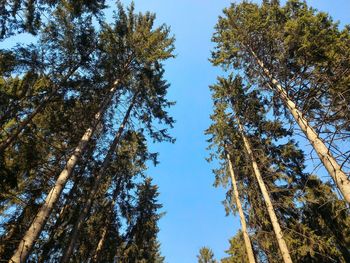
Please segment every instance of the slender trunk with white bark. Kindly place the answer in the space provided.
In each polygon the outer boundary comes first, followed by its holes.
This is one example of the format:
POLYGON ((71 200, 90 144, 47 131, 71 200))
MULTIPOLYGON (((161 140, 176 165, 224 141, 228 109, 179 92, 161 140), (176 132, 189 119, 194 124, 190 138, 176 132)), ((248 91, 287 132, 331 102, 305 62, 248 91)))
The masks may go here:
POLYGON ((112 86, 103 102, 102 103, 89 128, 85 132, 76 148, 58 177, 57 181, 46 197, 45 201, 24 236, 21 240, 17 249, 9 262, 14 263, 21 263, 25 262, 37 239, 42 231, 45 224, 60 196, 64 187, 72 173, 79 159, 86 149, 91 138, 102 118, 111 101, 119 83, 118 79, 112 86))
POLYGON ((274 210, 273 205, 271 200, 267 189, 257 164, 256 160, 252 151, 251 146, 246 136, 242 125, 237 117, 236 119, 238 124, 239 130, 244 143, 245 148, 250 158, 252 165, 253 170, 264 199, 275 235, 277 240, 277 241, 284 263, 292 263, 291 257, 287 246, 285 241, 283 237, 283 233, 281 228, 274 210))
POLYGON ((109 165, 116 148, 120 141, 120 139, 124 130, 125 126, 129 120, 130 114, 135 104, 136 99, 138 95, 136 92, 126 112, 122 122, 112 143, 102 165, 102 166, 97 175, 94 182, 93 187, 85 204, 80 214, 73 227, 69 243, 60 262, 63 263, 69 262, 70 258, 75 246, 79 231, 80 231, 85 219, 91 208, 95 197, 99 189, 100 183, 109 165))
POLYGON ((330 175, 333 179, 344 198, 350 204, 350 181, 348 176, 341 168, 324 143, 319 137, 313 128, 311 127, 301 111, 297 107, 295 103, 290 99, 286 91, 282 87, 278 80, 275 79, 271 74, 269 70, 265 67, 263 62, 258 58, 254 51, 250 49, 250 53, 254 56, 258 64, 264 73, 266 77, 268 77, 274 86, 276 88, 269 87, 278 94, 279 97, 283 102, 289 110, 292 115, 307 138, 312 145, 324 166, 330 175))
POLYGON ((240 218, 241 226, 244 239, 244 241, 249 262, 250 263, 256 263, 253 250, 250 238, 248 234, 247 229, 245 218, 243 211, 242 205, 239 198, 238 188, 237 185, 236 178, 232 165, 231 158, 229 153, 227 153, 227 159, 228 161, 230 174, 234 193, 235 200, 238 210, 240 218))

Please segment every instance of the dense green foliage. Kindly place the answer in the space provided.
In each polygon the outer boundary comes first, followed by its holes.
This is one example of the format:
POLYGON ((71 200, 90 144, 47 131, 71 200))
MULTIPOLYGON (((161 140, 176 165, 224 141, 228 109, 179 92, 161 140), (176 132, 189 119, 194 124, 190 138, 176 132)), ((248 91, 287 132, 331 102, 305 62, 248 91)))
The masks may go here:
POLYGON ((154 26, 155 15, 150 13, 136 14, 132 5, 126 9, 118 1, 112 24, 103 20, 104 1, 10 1, 2 4, 2 38, 18 32, 26 31, 37 35, 33 44, 20 44, 8 49, 1 50, 0 109, 0 220, 0 260, 9 260, 43 203, 46 196, 84 134, 89 127, 96 127, 72 174, 65 183, 65 187, 33 247, 29 259, 35 262, 55 262, 60 261, 69 244, 73 240, 70 262, 113 262, 117 259, 129 262, 163 262, 157 237, 161 206, 158 202, 158 189, 146 175, 147 165, 151 163, 157 164, 157 153, 148 152, 148 141, 175 141, 167 132, 174 122, 167 112, 167 108, 174 104, 166 99, 169 84, 164 78, 163 60, 173 57, 174 41, 166 25, 154 26), (94 125, 95 115, 105 104, 110 101, 102 113, 103 119, 94 125), (82 217, 82 225, 77 229, 76 222, 82 217), (16 20, 23 14, 27 14, 26 20, 16 20), (113 95, 109 91, 113 86, 117 87, 113 95), (100 24, 94 22, 96 14, 100 24), (72 240, 74 231, 78 233, 72 240))
POLYGON ((67 10, 72 16, 78 17, 85 13, 93 14, 98 16, 102 16, 102 10, 106 7, 105 0, 77 0, 79 1, 65 0, 61 1, 55 0, 9 0, 9 1, 0 1, 0 40, 17 33, 27 32, 35 35, 39 33, 42 25, 46 23, 51 13, 56 11, 56 9, 63 8, 67 10))
POLYGON ((198 263, 214 263, 218 262, 214 259, 214 254, 210 248, 206 247, 202 247, 199 251, 199 255, 197 256, 198 260, 198 263))
MULTIPOLYGON (((212 86, 215 109, 212 119, 214 123, 207 132, 212 135, 211 141, 214 149, 215 157, 224 160, 222 167, 215 171, 217 185, 227 185, 228 179, 225 152, 229 151, 234 160, 234 164, 239 177, 242 201, 245 205, 246 217, 254 247, 257 254, 261 255, 261 260, 265 259, 269 262, 282 262, 263 199, 253 174, 250 160, 243 145, 237 126, 238 119, 246 128, 246 134, 252 143, 255 157, 258 161, 259 168, 274 204, 274 208, 284 233, 287 244, 290 248, 292 257, 296 262, 327 262, 328 258, 335 261, 342 260, 341 251, 345 252, 343 263, 348 256, 346 239, 347 233, 335 233, 332 229, 334 218, 343 218, 338 222, 337 229, 347 229, 349 225, 349 214, 344 203, 339 200, 330 187, 324 184, 316 178, 303 172, 304 166, 304 156, 291 137, 291 132, 283 128, 283 123, 277 119, 273 120, 267 120, 268 108, 267 99, 261 96, 260 92, 244 85, 241 77, 230 77, 228 79, 220 78, 217 84, 212 86), (327 214, 332 215, 328 218, 318 209, 311 210, 313 214, 309 216, 305 214, 316 202, 321 207, 327 210, 327 214), (321 188, 328 189, 328 198, 316 196, 312 191, 324 192, 314 188, 321 188), (323 231, 314 223, 309 222, 310 218, 317 218, 322 221, 323 231), (334 206, 343 211, 343 216, 338 217, 335 211, 334 206), (326 208, 328 201, 333 204, 326 208), (330 219, 329 225, 325 226, 330 219)), ((226 206, 229 211, 232 206, 235 212, 234 201, 229 191, 226 206)), ((233 250, 236 245, 231 243, 233 250)), ((238 252, 237 258, 242 257, 238 252)))
MULTIPOLYGON (((306 166, 304 152, 300 150, 296 141, 298 133, 297 126, 288 109, 279 96, 278 92, 274 92, 272 78, 278 80, 296 106, 304 115, 317 132, 319 137, 325 142, 343 169, 348 169, 349 153, 344 145, 348 145, 349 109, 348 89, 350 84, 347 72, 349 68, 350 40, 349 27, 340 30, 337 25, 327 14, 311 9, 304 1, 290 0, 282 7, 278 1, 265 1, 261 4, 246 2, 232 5, 224 11, 217 24, 213 39, 216 45, 211 58, 211 63, 233 73, 225 77, 219 77, 217 83, 211 86, 214 108, 214 112, 211 116, 212 124, 206 132, 209 136, 211 155, 208 161, 219 160, 219 168, 214 170, 216 186, 229 187, 224 204, 228 212, 236 213, 236 207, 231 188, 228 167, 227 152, 231 156, 238 183, 239 195, 245 211, 244 219, 248 225, 248 230, 257 262, 283 262, 281 255, 262 194, 254 175, 251 159, 243 142, 243 136, 247 137, 253 149, 253 153, 270 197, 293 262, 346 262, 350 261, 349 238, 350 215, 346 203, 340 199, 332 182, 321 181, 317 176, 304 172, 306 166), (243 128, 243 134, 238 127, 240 123, 243 128), (263 67, 258 63, 262 61, 263 67)), ((239 232, 230 242, 229 256, 222 262, 248 262, 242 232, 239 232)))
MULTIPOLYGON (((282 83, 288 95, 307 118, 322 139, 329 145, 330 149, 345 169, 349 164, 349 151, 342 145, 348 142, 350 118, 349 107, 350 103, 348 90, 350 85, 349 73, 350 47, 350 27, 346 26, 342 29, 326 14, 307 6, 304 1, 290 0, 284 6, 280 6, 278 1, 263 1, 262 5, 246 2, 239 4, 232 4, 230 8, 224 9, 224 15, 219 19, 213 39, 216 45, 212 58, 213 65, 220 65, 227 69, 243 70, 249 81, 270 94, 269 79, 260 69, 252 52, 262 61, 273 77, 282 83)), ((286 114, 288 119, 290 116, 282 105, 276 93, 272 93, 271 105, 274 109, 274 114, 279 115, 286 114)))
MULTIPOLYGON (((160 263, 165 261, 160 250, 158 222, 163 215, 157 187, 147 173, 148 164, 158 164, 158 153, 149 151, 149 142, 175 142, 168 130, 175 124, 167 109, 175 103, 167 99, 168 83, 164 77, 164 61, 174 57, 174 40, 167 25, 155 25, 155 13, 135 13, 133 3, 126 9, 118 0, 112 21, 105 20, 106 0, 49 0, 0 0, 0 41, 6 41, 16 35, 30 36, 31 43, 19 43, 0 51, 0 262, 105 262, 160 263)), ((205 133, 209 136, 210 161, 214 161, 219 165, 214 171, 215 185, 227 188, 224 204, 227 214, 237 214, 237 196, 242 203, 241 222, 245 221, 248 229, 239 231, 229 242, 228 256, 220 262, 265 262, 273 263, 288 262, 281 240, 285 243, 293 262, 307 263, 350 262, 350 211, 344 193, 325 163, 333 158, 340 167, 332 169, 344 174, 350 170, 349 138, 350 134, 350 26, 340 27, 329 15, 311 8, 303 0, 289 0, 282 6, 278 0, 264 0, 259 4, 245 1, 231 4, 219 19, 212 39, 215 45, 211 59, 212 64, 228 71, 211 86, 213 105, 212 123, 205 133), (318 159, 326 168, 332 178, 324 178, 316 167, 312 167, 301 145, 305 144, 299 133, 304 133, 317 155, 310 153, 312 159, 318 159), (232 179, 237 180, 238 196, 233 195, 232 179), (276 223, 282 229, 280 239, 276 233, 276 223), (316 143, 326 146, 322 155, 316 143), (247 240, 252 244, 253 254, 247 247, 247 240), (313 130, 315 136, 308 135, 304 130, 313 130), (298 118, 304 122, 304 127, 298 122, 298 118)), ((202 247, 197 257, 199 263, 215 263, 214 253, 209 247, 202 247)))

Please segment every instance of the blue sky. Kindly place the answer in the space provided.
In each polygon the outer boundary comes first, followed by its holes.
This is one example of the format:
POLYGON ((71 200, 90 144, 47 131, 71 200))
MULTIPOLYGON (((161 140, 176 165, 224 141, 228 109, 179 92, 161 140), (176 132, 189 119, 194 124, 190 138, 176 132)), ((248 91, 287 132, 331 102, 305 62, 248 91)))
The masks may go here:
MULTIPOLYGON (((177 139, 175 144, 160 144, 151 147, 160 152, 160 164, 155 168, 150 168, 149 175, 153 176, 160 189, 160 202, 164 205, 164 209, 167 213, 160 222, 160 229, 159 238, 162 244, 162 252, 168 263, 188 263, 197 262, 196 256, 201 246, 208 246, 212 248, 217 258, 221 258, 225 255, 224 251, 228 248, 228 239, 233 236, 239 227, 239 219, 232 216, 226 217, 224 208, 221 202, 224 198, 224 191, 213 187, 212 165, 207 163, 204 159, 208 156, 206 138, 203 131, 210 125, 209 115, 213 112, 208 86, 214 83, 217 76, 223 73, 219 69, 212 67, 208 60, 212 46, 211 39, 213 28, 223 8, 229 6, 230 0, 135 0, 136 9, 142 11, 151 11, 157 13, 157 21, 171 26, 172 31, 176 38, 176 51, 177 57, 166 64, 166 78, 171 84, 169 99, 177 101, 171 112, 177 122, 172 132, 177 139)), ((318 9, 330 13, 335 20, 340 20, 342 25, 350 22, 349 12, 350 8, 350 0, 309 0, 309 4, 318 9)), ((121 1, 126 4, 131 1, 121 1)), ((302 148, 307 147, 301 143, 302 148)))

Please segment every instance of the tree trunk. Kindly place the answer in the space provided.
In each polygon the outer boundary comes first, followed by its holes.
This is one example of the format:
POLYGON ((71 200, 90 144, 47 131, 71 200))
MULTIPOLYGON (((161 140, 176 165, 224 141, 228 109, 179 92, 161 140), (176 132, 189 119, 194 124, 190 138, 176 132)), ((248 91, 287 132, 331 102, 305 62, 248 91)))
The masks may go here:
MULTIPOLYGON (((48 257, 50 250, 54 244, 55 241, 59 240, 63 233, 64 233, 63 229, 58 228, 62 228, 62 224, 64 219, 67 215, 67 211, 71 206, 70 202, 74 201, 72 199, 76 193, 76 191, 83 176, 83 173, 86 167, 87 162, 85 162, 81 167, 80 171, 79 171, 75 177, 74 183, 67 196, 65 199, 65 203, 64 204, 59 211, 58 216, 56 221, 49 231, 49 237, 47 241, 43 245, 41 249, 42 254, 41 252, 38 262, 45 262, 45 260, 48 260, 48 257)), ((63 228, 64 228, 66 224, 63 224, 63 228)), ((91 152, 92 154, 92 150, 90 150, 91 152)))
POLYGON ((276 88, 269 87, 275 91, 287 107, 292 115, 307 138, 312 145, 315 150, 321 161, 336 184, 338 188, 347 202, 350 203, 350 181, 348 177, 337 162, 321 139, 310 125, 299 109, 297 109, 296 105, 288 96, 288 95, 281 85, 271 74, 269 70, 265 67, 263 62, 258 58, 254 51, 250 49, 250 53, 254 56, 258 64, 263 71, 266 77, 268 77, 274 86, 276 88))
POLYGON ((80 230, 83 224, 85 219, 91 208, 95 197, 99 189, 100 183, 110 163, 113 154, 116 148, 120 141, 121 136, 128 121, 132 110, 135 104, 138 93, 135 93, 131 102, 126 112, 122 122, 114 139, 104 160, 101 168, 95 179, 95 182, 88 198, 79 216, 74 225, 71 235, 70 241, 68 245, 60 262, 63 263, 69 262, 69 260, 76 244, 77 237, 80 230))
POLYGON ((106 212, 106 216, 103 229, 102 228, 102 233, 96 248, 92 255, 92 259, 91 262, 95 263, 100 262, 99 257, 100 259, 100 254, 103 248, 105 241, 107 237, 108 230, 111 225, 111 223, 113 220, 113 212, 116 201, 121 190, 121 186, 123 178, 119 177, 117 185, 114 190, 113 193, 112 197, 112 201, 107 204, 103 209, 107 208, 108 206, 109 210, 106 212))
POLYGON ((240 218, 241 226, 243 234, 246 250, 248 257, 249 263, 256 263, 253 250, 249 235, 248 235, 245 218, 243 211, 243 210, 239 197, 238 189, 234 171, 232 165, 231 158, 229 153, 227 153, 227 159, 229 164, 229 168, 234 194, 235 199, 239 214, 240 218))
POLYGON ((239 130, 243 140, 245 148, 251 160, 254 173, 257 180, 264 199, 273 228, 284 263, 292 263, 291 257, 285 241, 283 237, 283 233, 280 226, 272 204, 269 194, 262 177, 255 158, 254 156, 249 142, 245 135, 243 127, 237 117, 236 119, 238 124, 239 130))
POLYGON ((28 198, 29 200, 26 205, 21 212, 21 213, 15 221, 11 223, 11 227, 7 231, 6 235, 0 239, 0 259, 7 260, 10 258, 13 252, 17 246, 17 240, 22 236, 28 222, 34 217, 35 213, 39 208, 35 205, 35 200, 39 197, 40 193, 36 192, 28 198))
MULTIPOLYGON (((33 119, 36 115, 42 111, 50 101, 57 93, 59 89, 59 86, 55 85, 54 86, 51 92, 49 93, 47 97, 43 99, 43 102, 36 107, 33 112, 29 114, 29 115, 26 119, 19 123, 19 125, 12 134, 9 135, 4 141, 0 143, 0 153, 6 150, 13 142, 19 135, 28 125, 33 119)), ((65 83, 74 73, 80 66, 80 62, 66 75, 62 81, 62 83, 65 83)))
POLYGON ((96 248, 94 252, 92 257, 91 262, 95 263, 99 262, 99 260, 100 254, 103 248, 107 235, 108 230, 110 226, 111 219, 112 213, 115 203, 115 198, 113 201, 109 203, 109 209, 105 219, 104 225, 102 231, 102 233, 96 248))
POLYGON ((29 254, 41 232, 54 206, 57 202, 65 185, 72 173, 77 162, 86 149, 91 138, 98 124, 101 122, 103 115, 110 103, 119 83, 119 80, 115 81, 106 97, 102 103, 89 128, 86 130, 74 152, 67 162, 65 168, 61 172, 54 186, 50 191, 47 196, 44 203, 40 209, 37 215, 31 224, 31 225, 20 242, 19 246, 10 260, 10 262, 20 263, 25 262, 29 255, 29 254))

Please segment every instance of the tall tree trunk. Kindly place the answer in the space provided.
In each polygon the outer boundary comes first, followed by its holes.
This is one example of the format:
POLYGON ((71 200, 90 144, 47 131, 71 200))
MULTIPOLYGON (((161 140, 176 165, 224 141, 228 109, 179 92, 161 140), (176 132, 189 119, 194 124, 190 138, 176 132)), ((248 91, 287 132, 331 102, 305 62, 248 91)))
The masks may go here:
POLYGON ((262 177, 255 158, 254 156, 249 142, 245 135, 244 129, 237 116, 236 120, 238 124, 239 130, 244 143, 245 148, 251 160, 253 170, 263 196, 273 228, 278 244, 284 263, 292 263, 292 262, 288 248, 284 239, 282 230, 280 226, 272 204, 269 194, 262 177))
MULTIPOLYGON (((62 228, 62 225, 63 221, 67 215, 67 210, 71 207, 71 203, 74 196, 75 195, 87 164, 85 161, 82 165, 80 170, 75 177, 74 183, 67 196, 65 199, 65 201, 64 205, 60 208, 57 219, 56 221, 48 232, 49 232, 49 238, 44 244, 41 249, 41 253, 38 262, 45 262, 45 260, 48 260, 48 257, 50 250, 56 241, 60 239, 60 238, 64 232, 63 229, 58 228, 62 228)), ((63 224, 63 227, 64 228, 66 224, 63 224)), ((90 149, 92 155, 92 148, 91 150, 90 149)))
POLYGON ((287 107, 299 126, 306 136, 309 141, 312 145, 315 150, 321 161, 336 184, 338 188, 347 202, 350 203, 350 181, 348 177, 337 162, 321 139, 319 138, 317 134, 311 126, 303 115, 301 111, 297 108, 295 103, 289 98, 287 93, 282 87, 280 83, 273 77, 268 69, 264 65, 264 64, 258 57, 252 49, 249 49, 250 53, 254 56, 258 64, 263 71, 266 77, 268 77, 274 86, 276 88, 269 87, 275 91, 287 107))
POLYGON ((106 221, 106 225, 103 228, 101 237, 99 241, 96 249, 92 258, 92 262, 94 263, 98 262, 99 256, 104 244, 106 237, 109 225, 106 221))
POLYGON ((44 203, 40 209, 37 215, 31 224, 31 225, 20 242, 18 247, 11 259, 10 262, 20 263, 25 262, 29 255, 29 254, 41 232, 54 206, 57 202, 65 185, 72 173, 76 164, 81 156, 85 151, 92 136, 97 126, 101 121, 104 114, 111 101, 119 83, 119 80, 115 81, 106 97, 103 101, 90 126, 85 132, 70 158, 67 162, 65 168, 61 172, 54 186, 50 191, 47 196, 44 203))
POLYGON ((92 254, 91 259, 92 257, 91 262, 96 263, 100 261, 100 255, 106 240, 109 227, 110 227, 113 220, 113 212, 118 196, 122 190, 121 186, 122 184, 123 178, 119 177, 115 188, 113 192, 112 199, 112 201, 110 202, 104 207, 102 209, 108 208, 108 211, 106 211, 106 215, 104 225, 103 227, 101 236, 95 250, 92 254))
POLYGON ((104 160, 102 166, 97 175, 92 189, 86 202, 79 216, 74 225, 71 235, 70 241, 68 245, 60 262, 64 263, 68 262, 74 249, 79 232, 83 224, 85 219, 91 208, 95 197, 99 189, 100 183, 109 165, 116 148, 120 141, 121 136, 128 121, 132 110, 135 104, 138 93, 136 92, 133 97, 127 110, 120 126, 104 160))
POLYGON ((113 210, 115 203, 115 199, 113 199, 113 201, 109 203, 109 210, 106 216, 104 224, 102 231, 102 233, 96 248, 94 252, 92 257, 91 262, 95 263, 99 262, 99 260, 100 254, 103 248, 107 235, 108 230, 110 226, 112 210, 113 210))
POLYGON ((112 199, 112 201, 107 204, 103 209, 107 207, 109 208, 106 214, 104 225, 103 227, 101 236, 95 250, 92 255, 92 259, 91 262, 95 263, 99 262, 100 254, 103 248, 105 241, 107 237, 108 230, 111 225, 111 223, 113 220, 113 212, 115 204, 119 194, 120 194, 123 178, 119 177, 115 188, 113 192, 112 199))
MULTIPOLYGON (((19 123, 18 127, 16 127, 14 131, 2 142, 0 144, 0 153, 6 150, 13 142, 19 135, 28 125, 33 119, 36 115, 42 111, 43 111, 46 106, 57 93, 60 87, 58 85, 54 85, 53 89, 49 92, 49 93, 43 100, 26 119, 19 123)), ((79 62, 64 78, 61 83, 65 83, 74 73, 80 66, 79 62)))
POLYGON ((239 197, 238 189, 235 174, 232 165, 231 158, 229 153, 227 153, 227 159, 229 164, 229 168, 234 194, 235 199, 239 214, 240 218, 241 226, 243 234, 246 250, 248 257, 249 263, 256 263, 255 259, 250 238, 247 231, 247 228, 242 206, 239 197))

